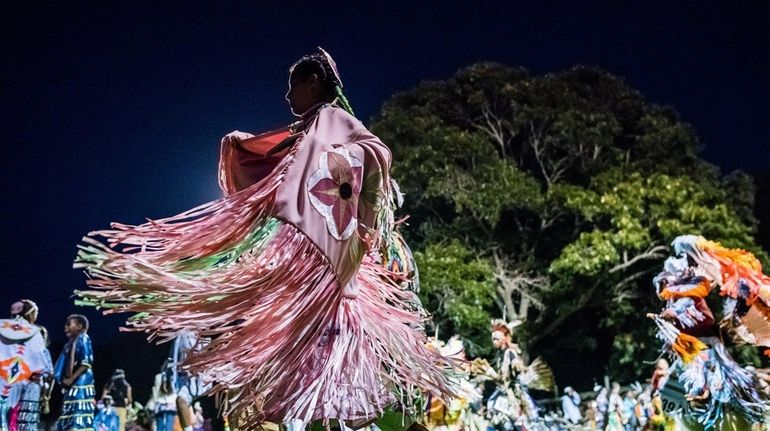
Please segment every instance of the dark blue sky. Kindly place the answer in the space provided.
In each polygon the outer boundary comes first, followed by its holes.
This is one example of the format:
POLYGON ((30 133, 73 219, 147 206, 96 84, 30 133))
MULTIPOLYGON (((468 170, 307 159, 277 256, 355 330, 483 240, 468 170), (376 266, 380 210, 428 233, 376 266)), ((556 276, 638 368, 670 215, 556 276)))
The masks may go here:
MULTIPOLYGON (((422 80, 447 78, 460 67, 485 59, 525 67, 536 73, 559 71, 576 64, 594 64, 621 76, 655 103, 672 105, 695 127, 705 146, 704 157, 726 170, 739 168, 753 172, 770 170, 770 124, 767 120, 770 97, 770 3, 764 1, 724 2, 555 2, 339 2, 143 2, 17 1, 0 5, 0 76, 3 210, 2 215, 3 309, 20 295, 40 302, 43 322, 57 334, 65 314, 76 310, 68 296, 83 284, 83 276, 70 268, 77 242, 87 231, 108 226, 109 221, 140 222, 145 218, 170 215, 220 196, 216 183, 218 140, 233 129, 257 131, 287 123, 291 118, 283 99, 288 65, 320 44, 336 56, 352 105, 366 122, 393 92, 410 88, 422 80)), ((116 319, 95 319, 93 333, 97 342, 115 336, 116 319)))

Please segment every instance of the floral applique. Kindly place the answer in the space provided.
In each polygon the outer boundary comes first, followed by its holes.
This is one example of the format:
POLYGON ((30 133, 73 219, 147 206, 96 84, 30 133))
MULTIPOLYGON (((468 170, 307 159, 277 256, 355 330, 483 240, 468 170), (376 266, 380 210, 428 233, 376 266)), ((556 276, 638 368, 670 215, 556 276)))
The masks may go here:
POLYGON ((344 148, 339 148, 321 154, 319 162, 319 169, 308 179, 308 188, 310 201, 316 210, 325 218, 329 232, 338 240, 346 240, 354 233, 358 225, 358 208, 363 182, 363 165, 361 161, 352 155, 344 148))

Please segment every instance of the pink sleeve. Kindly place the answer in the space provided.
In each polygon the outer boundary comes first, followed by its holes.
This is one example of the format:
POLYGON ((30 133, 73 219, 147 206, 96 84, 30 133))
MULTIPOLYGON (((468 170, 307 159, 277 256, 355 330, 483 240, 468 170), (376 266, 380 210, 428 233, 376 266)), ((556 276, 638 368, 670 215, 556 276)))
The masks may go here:
POLYGON ((264 133, 243 141, 237 146, 227 139, 223 138, 221 142, 219 167, 218 171, 219 185, 226 196, 246 188, 260 181, 270 174, 287 153, 285 150, 271 156, 267 156, 268 151, 290 135, 288 127, 264 133))

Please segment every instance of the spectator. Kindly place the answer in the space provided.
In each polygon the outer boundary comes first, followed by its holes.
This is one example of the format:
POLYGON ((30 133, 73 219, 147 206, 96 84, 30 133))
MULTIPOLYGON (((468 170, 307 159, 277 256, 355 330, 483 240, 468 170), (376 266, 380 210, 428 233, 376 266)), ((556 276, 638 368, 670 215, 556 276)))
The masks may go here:
POLYGON ((634 392, 632 390, 628 390, 623 398, 622 403, 622 415, 624 422, 624 426, 626 431, 631 431, 635 430, 638 423, 636 415, 635 408, 637 403, 636 401, 634 392))
POLYGON ((113 398, 109 395, 102 396, 102 407, 96 415, 94 421, 95 431, 118 431, 120 426, 120 419, 115 407, 113 405, 113 398))
POLYGON ((579 424, 582 420, 579 406, 581 401, 580 395, 571 387, 567 386, 564 390, 564 394, 561 398, 562 408, 565 419, 572 424, 579 424))
POLYGON ((625 419, 623 416, 623 400, 620 394, 620 384, 616 382, 613 382, 612 389, 609 399, 607 414, 607 420, 606 431, 618 431, 623 430, 623 424, 625 423, 625 419))
POLYGON ((598 413, 596 418, 597 424, 598 429, 604 429, 605 425, 605 421, 608 417, 608 408, 609 404, 608 393, 607 387, 602 386, 594 387, 594 391, 598 391, 596 398, 597 409, 598 413))
POLYGON ((602 430, 601 424, 603 421, 602 413, 598 410, 598 403, 594 400, 589 403, 589 407, 586 411, 586 425, 590 431, 602 430))
POLYGON ((669 364, 667 360, 662 358, 656 362, 656 366, 652 376, 652 389, 653 395, 656 395, 658 390, 662 388, 668 376, 669 364))
POLYGON ((200 402, 195 402, 194 407, 194 416, 193 431, 204 431, 205 419, 203 415, 203 410, 200 402))
POLYGON ((105 387, 103 391, 102 398, 108 395, 113 399, 114 408, 120 419, 119 427, 118 431, 125 431, 127 416, 127 407, 133 403, 132 389, 125 377, 125 372, 121 369, 115 369, 111 377, 110 381, 105 387))
POLYGON ((171 384, 165 373, 161 373, 160 381, 160 385, 157 389, 157 395, 154 401, 154 408, 155 426, 154 431, 173 431, 177 413, 176 400, 177 396, 173 389, 171 384))

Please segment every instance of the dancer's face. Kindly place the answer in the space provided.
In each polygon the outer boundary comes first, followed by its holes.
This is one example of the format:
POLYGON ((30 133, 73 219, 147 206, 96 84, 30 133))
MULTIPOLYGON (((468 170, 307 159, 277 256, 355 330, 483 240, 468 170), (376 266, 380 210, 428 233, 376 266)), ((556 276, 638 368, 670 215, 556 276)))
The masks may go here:
POLYGON ((492 340, 493 346, 497 349, 499 349, 505 347, 505 340, 506 336, 500 331, 494 331, 492 334, 492 340))
POLYGON ((289 79, 289 87, 287 92, 285 98, 289 103, 292 113, 297 116, 302 115, 315 105, 324 101, 319 80, 318 75, 312 74, 304 79, 292 73, 289 79))
POLYGON ((68 319, 65 325, 64 330, 67 337, 71 338, 78 335, 83 329, 81 324, 74 319, 68 319))

